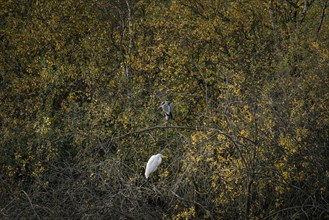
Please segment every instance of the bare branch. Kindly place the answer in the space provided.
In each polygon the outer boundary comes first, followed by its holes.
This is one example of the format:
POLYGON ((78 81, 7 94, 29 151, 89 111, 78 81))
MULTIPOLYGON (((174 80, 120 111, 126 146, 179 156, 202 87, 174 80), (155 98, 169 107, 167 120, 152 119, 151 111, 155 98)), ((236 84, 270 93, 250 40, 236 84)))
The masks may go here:
POLYGON ((124 138, 128 136, 134 135, 142 133, 149 131, 160 129, 177 129, 190 130, 199 131, 210 130, 214 130, 218 132, 233 140, 233 138, 228 134, 218 129, 214 128, 197 127, 181 126, 160 126, 161 125, 157 126, 145 128, 137 131, 127 133, 123 135, 111 138, 114 139, 115 141, 115 139, 119 140, 124 138))
POLYGON ((328 0, 326 0, 322 10, 320 21, 317 31, 317 35, 318 35, 321 29, 325 16, 325 12, 328 4, 328 0))
POLYGON ((23 190, 21 191, 24 193, 28 200, 30 204, 30 205, 34 212, 37 217, 37 219, 41 220, 40 219, 40 218, 36 211, 35 212, 34 205, 33 206, 32 202, 27 193, 23 190))
MULTIPOLYGON (((244 164, 247 166, 248 163, 247 162, 243 156, 239 146, 244 146, 244 144, 238 141, 238 140, 227 133, 222 131, 222 130, 216 128, 202 127, 198 127, 180 126, 153 126, 155 127, 150 127, 139 130, 138 131, 130 132, 120 136, 114 137, 106 143, 109 144, 110 144, 112 140, 119 140, 127 137, 128 136, 136 135, 142 133, 158 129, 181 129, 185 130, 204 131, 215 131, 219 134, 221 134, 228 138, 234 145, 235 147, 238 151, 244 164)), ((250 139, 251 143, 253 143, 255 142, 252 142, 250 139)))
POLYGON ((286 0, 292 7, 297 8, 298 8, 298 5, 291 0, 286 0))
MULTIPOLYGON (((177 198, 182 201, 184 201, 188 203, 191 203, 197 205, 203 209, 204 209, 205 212, 209 211, 203 206, 203 205, 196 201, 195 200, 191 201, 188 200, 180 196, 176 193, 173 191, 170 192, 177 198)), ((209 215, 210 219, 214 219, 214 218, 211 214, 210 217, 209 215)))
POLYGON ((307 0, 304 0, 304 6, 303 11, 301 17, 302 17, 300 21, 303 22, 304 19, 306 15, 307 9, 309 4, 308 4, 307 0))
POLYGON ((328 211, 323 209, 322 207, 311 205, 305 205, 301 206, 295 206, 284 208, 273 213, 269 215, 262 219, 272 219, 275 215, 288 210, 295 209, 301 209, 306 207, 313 208, 317 208, 321 210, 324 210, 324 212, 328 212, 328 211))

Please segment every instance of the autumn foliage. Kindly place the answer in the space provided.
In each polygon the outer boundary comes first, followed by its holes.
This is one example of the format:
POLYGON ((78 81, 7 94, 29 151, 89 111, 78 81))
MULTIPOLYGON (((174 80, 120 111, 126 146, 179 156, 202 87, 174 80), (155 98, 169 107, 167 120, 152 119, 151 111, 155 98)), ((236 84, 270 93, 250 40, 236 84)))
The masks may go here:
POLYGON ((238 0, 174 0, 162 1, 140 0, 76 0, 56 1, 36 0, 16 1, 2 1, 0 10, 0 219, 322 219, 329 218, 329 114, 329 47, 328 0, 238 0), (157 171, 150 176, 151 182, 144 178, 144 169, 149 156, 160 153, 166 156, 157 171), (174 102, 174 120, 166 122, 158 107, 165 99, 174 102))

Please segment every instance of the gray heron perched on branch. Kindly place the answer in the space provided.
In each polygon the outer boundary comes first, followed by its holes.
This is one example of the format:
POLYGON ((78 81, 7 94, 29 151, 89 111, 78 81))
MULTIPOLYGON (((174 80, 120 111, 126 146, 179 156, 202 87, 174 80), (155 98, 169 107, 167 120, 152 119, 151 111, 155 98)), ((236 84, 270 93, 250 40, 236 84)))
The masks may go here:
POLYGON ((170 120, 174 119, 173 118, 172 111, 173 113, 173 103, 172 103, 168 101, 163 101, 165 102, 162 102, 159 108, 162 108, 163 112, 164 112, 165 118, 167 121, 170 120))

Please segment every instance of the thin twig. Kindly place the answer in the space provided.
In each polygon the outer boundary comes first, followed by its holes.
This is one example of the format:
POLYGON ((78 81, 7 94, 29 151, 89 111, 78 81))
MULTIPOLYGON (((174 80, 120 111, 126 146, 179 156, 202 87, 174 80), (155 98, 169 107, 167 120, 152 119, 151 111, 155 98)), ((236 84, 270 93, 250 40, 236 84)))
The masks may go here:
POLYGON ((218 129, 214 128, 199 127, 181 126, 164 125, 166 126, 157 125, 159 126, 148 127, 137 131, 127 133, 123 135, 111 138, 114 140, 119 140, 124 138, 128 136, 134 135, 149 131, 153 130, 162 129, 178 129, 189 130, 200 131, 209 130, 214 130, 221 134, 222 134, 232 140, 234 139, 228 134, 218 129))
POLYGON ((282 212, 293 209, 299 209, 308 207, 312 208, 316 207, 314 208, 318 208, 325 211, 328 211, 318 206, 310 205, 304 205, 302 206, 295 206, 284 208, 273 213, 269 215, 264 218, 263 219, 263 220, 268 219, 272 219, 273 216, 281 212, 282 212))
POLYGON ((235 147, 238 151, 245 166, 247 166, 247 162, 243 156, 240 148, 239 145, 244 146, 244 145, 235 138, 219 129, 215 128, 203 127, 199 127, 179 126, 172 126, 166 125, 168 126, 157 126, 145 128, 137 131, 131 132, 125 134, 120 136, 114 137, 111 139, 113 140, 117 139, 118 140, 122 139, 128 136, 134 135, 149 131, 159 129, 182 129, 186 130, 203 131, 215 131, 219 134, 221 134, 228 138, 234 145, 235 147))
POLYGON ((31 200, 28 195, 24 190, 21 191, 24 193, 28 200, 30 204, 32 209, 33 209, 34 212, 37 217, 37 219, 41 220, 40 219, 40 218, 37 213, 36 210, 35 210, 31 200))
POLYGON ((324 6, 322 10, 320 22, 317 30, 317 35, 318 35, 320 31, 325 17, 325 13, 327 6, 328 0, 326 0, 324 6))
POLYGON ((209 214, 210 219, 214 219, 214 218, 210 213, 203 205, 196 201, 195 200, 191 201, 180 196, 176 193, 173 191, 170 192, 176 197, 182 201, 184 201, 188 203, 191 203, 197 205, 203 209, 204 209, 205 212, 209 212, 210 216, 209 214))
POLYGON ((4 206, 0 211, 0 212, 3 216, 7 216, 8 218, 8 215, 4 213, 4 212, 8 206, 16 200, 15 198, 11 201, 6 205, 5 204, 5 208, 4 206))

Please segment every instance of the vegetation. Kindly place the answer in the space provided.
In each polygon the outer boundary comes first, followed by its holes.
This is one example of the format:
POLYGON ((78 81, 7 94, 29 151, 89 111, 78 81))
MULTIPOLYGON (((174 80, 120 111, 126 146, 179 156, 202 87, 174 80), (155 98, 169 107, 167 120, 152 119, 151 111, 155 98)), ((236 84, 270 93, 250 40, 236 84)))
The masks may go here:
POLYGON ((238 0, 172 0, 162 1, 140 0, 76 0, 56 1, 36 0, 16 1, 2 1, 0 9, 0 192, 0 215, 2 219, 285 219, 329 219, 329 152, 328 148, 329 132, 329 43, 328 0, 238 0), (166 156, 158 170, 151 175, 151 183, 145 179, 144 170, 149 156, 160 152, 166 156), (167 123, 158 107, 165 99, 174 102, 174 120, 167 123))

